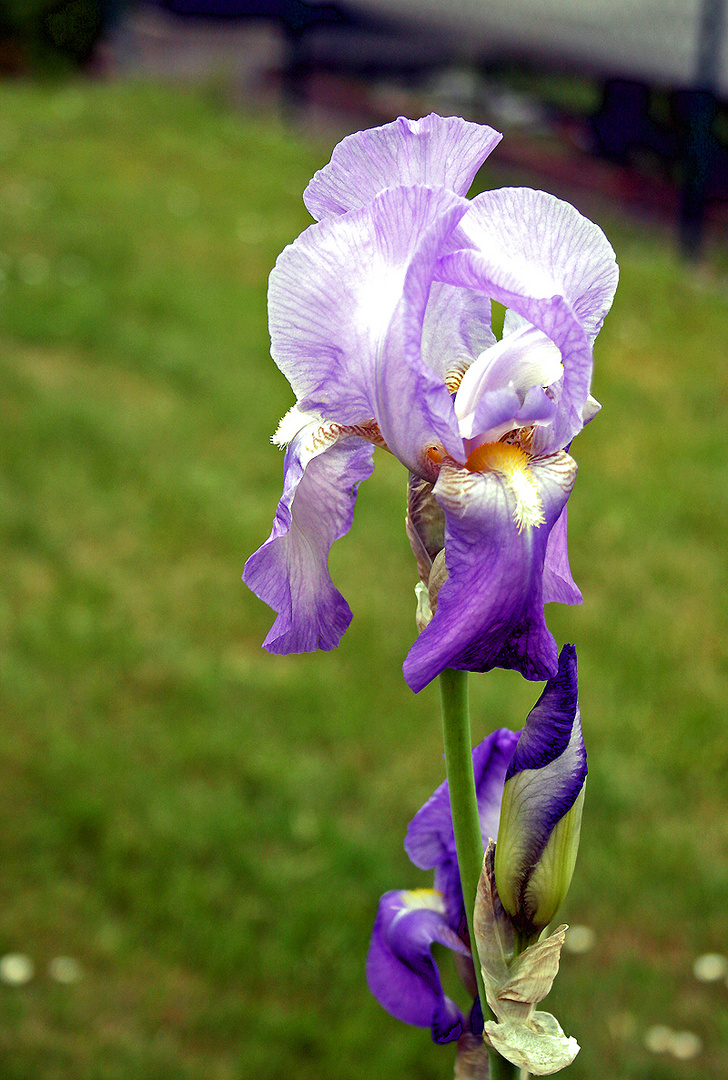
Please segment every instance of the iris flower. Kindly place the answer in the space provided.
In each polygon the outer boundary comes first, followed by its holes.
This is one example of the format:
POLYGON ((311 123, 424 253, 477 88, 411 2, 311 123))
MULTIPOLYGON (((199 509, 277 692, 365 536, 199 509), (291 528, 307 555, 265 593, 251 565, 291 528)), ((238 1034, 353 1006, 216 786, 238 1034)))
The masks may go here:
MULTIPOLYGON (((460 977, 474 998, 477 994, 455 846, 448 785, 446 780, 412 819, 406 835, 405 848, 412 862, 420 869, 435 869, 434 888, 389 891, 380 900, 367 959, 367 981, 372 994, 387 1011, 404 1022, 430 1028, 434 1042, 444 1043, 456 1040, 467 1030, 465 1018, 458 1007, 444 992, 437 967, 430 953, 430 946, 436 942, 449 948, 456 954, 460 977)), ((472 750, 481 829, 484 844, 497 833, 503 787, 507 768, 518 741, 518 733, 499 728, 472 750)))
MULTIPOLYGON (((479 815, 484 846, 494 838, 496 864, 499 845, 505 845, 503 865, 496 874, 506 897, 506 911, 492 882, 499 918, 496 940, 478 939, 489 1003, 500 1021, 520 1026, 507 1012, 508 995, 500 993, 502 983, 506 985, 514 952, 514 931, 520 930, 526 917, 533 941, 556 912, 570 881, 575 854, 574 809, 580 810, 586 771, 586 760, 578 711, 576 657, 573 645, 562 648, 557 675, 549 681, 521 733, 499 728, 472 750, 479 815), (513 789, 503 814, 504 786, 513 789)), ((458 1007, 444 992, 430 949, 434 942, 452 949, 460 977, 474 998, 477 994, 454 839, 448 784, 444 782, 413 818, 406 835, 405 849, 416 867, 435 870, 433 889, 388 891, 380 900, 367 960, 367 980, 372 993, 386 1010, 402 1021, 431 1029, 435 1043, 455 1041, 478 1025, 473 1016, 470 1024, 458 1007)), ((490 1021, 485 1030, 497 1038, 504 1029, 490 1021)), ((525 1023, 531 1023, 533 1009, 526 1011, 525 1023)), ((531 949, 546 949, 543 941, 531 949)))
POLYGON ((423 502, 434 528, 418 539, 420 572, 427 586, 431 564, 441 554, 433 616, 411 648, 403 667, 407 683, 417 692, 446 667, 484 672, 496 666, 516 669, 529 679, 546 679, 557 670, 557 649, 544 620, 544 603, 581 601, 568 565, 565 509, 577 468, 566 448, 599 406, 590 395, 593 342, 612 301, 618 275, 613 252, 600 229, 567 204, 543 192, 515 188, 487 191, 470 201, 465 197, 477 170, 501 138, 492 128, 433 114, 417 122, 405 119, 345 138, 307 187, 303 200, 317 221, 281 253, 269 281, 270 353, 295 392, 296 405, 281 422, 273 442, 286 448, 283 492, 269 538, 247 562, 243 579, 278 615, 263 645, 274 654, 336 647, 351 619, 351 610, 331 580, 327 567, 330 545, 350 529, 358 485, 372 473, 374 446, 385 447, 407 467, 423 502), (507 308, 500 340, 491 327, 491 300, 507 308), (435 535, 444 551, 432 549, 435 535))

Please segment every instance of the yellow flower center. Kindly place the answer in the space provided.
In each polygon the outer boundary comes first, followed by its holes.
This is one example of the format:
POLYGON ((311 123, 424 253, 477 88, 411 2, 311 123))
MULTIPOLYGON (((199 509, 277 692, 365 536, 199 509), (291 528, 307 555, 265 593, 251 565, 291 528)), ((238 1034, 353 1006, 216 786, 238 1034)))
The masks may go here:
POLYGON ((471 472, 495 472, 505 480, 516 501, 514 516, 519 532, 525 527, 538 526, 545 522, 541 497, 530 464, 531 457, 520 445, 509 442, 483 443, 472 452, 466 462, 466 469, 471 472))

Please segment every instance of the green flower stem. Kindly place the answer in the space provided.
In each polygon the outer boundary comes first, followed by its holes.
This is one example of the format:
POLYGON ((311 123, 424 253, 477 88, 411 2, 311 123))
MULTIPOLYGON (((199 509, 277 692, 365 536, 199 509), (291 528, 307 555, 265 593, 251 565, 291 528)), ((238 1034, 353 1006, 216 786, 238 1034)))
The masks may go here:
POLYGON ((514 958, 519 956, 523 952, 532 944, 538 941, 540 936, 538 933, 529 936, 522 933, 516 928, 514 928, 514 958))
MULTIPOLYGON (((487 1019, 495 1019, 488 1005, 478 956, 473 924, 475 902, 484 854, 482 841, 472 760, 472 747, 468 695, 467 672, 445 669, 439 677, 443 720, 443 732, 447 774, 456 848, 476 979, 483 1016, 487 1019)), ((515 1080, 520 1070, 489 1047, 490 1080, 515 1080)))

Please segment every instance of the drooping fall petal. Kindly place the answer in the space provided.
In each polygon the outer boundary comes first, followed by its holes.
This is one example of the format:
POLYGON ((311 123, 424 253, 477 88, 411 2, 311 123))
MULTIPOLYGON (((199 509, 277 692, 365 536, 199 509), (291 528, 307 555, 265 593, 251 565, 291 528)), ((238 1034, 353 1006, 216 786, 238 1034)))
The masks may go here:
POLYGON ((269 538, 247 561, 243 577, 246 585, 279 614, 263 644, 272 653, 290 653, 335 648, 351 620, 351 610, 332 582, 328 569, 329 550, 335 540, 346 534, 351 526, 357 489, 360 482, 370 476, 373 469, 373 446, 361 438, 351 437, 338 442, 335 436, 316 435, 320 425, 314 422, 295 435, 286 453, 284 488, 269 538))
POLYGON ((528 474, 515 482, 524 486, 522 492, 498 471, 478 472, 443 467, 433 493, 446 514, 445 548, 448 577, 440 591, 435 616, 414 643, 404 663, 405 679, 416 693, 445 667, 485 671, 497 666, 517 669, 528 679, 546 679, 557 671, 557 648, 543 617, 543 569, 549 533, 562 511, 575 478, 576 465, 566 453, 523 464, 528 474), (518 497, 538 503, 542 524, 518 526, 518 497))
POLYGON ((387 892, 380 900, 366 963, 367 980, 371 993, 390 1014, 407 1023, 431 1028, 434 1041, 442 1043, 456 1040, 464 1029, 464 1017, 453 1001, 444 994, 437 967, 431 955, 431 945, 436 942, 469 957, 469 950, 448 923, 442 896, 432 888, 423 890, 387 892))

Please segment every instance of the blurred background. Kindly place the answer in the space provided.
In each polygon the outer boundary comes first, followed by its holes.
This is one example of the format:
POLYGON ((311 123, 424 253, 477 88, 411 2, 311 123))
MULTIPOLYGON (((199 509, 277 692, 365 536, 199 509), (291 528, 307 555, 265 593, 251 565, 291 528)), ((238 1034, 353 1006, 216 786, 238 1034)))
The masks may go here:
MULTIPOLYGON (((726 10, 718 0, 531 1, 381 0, 313 5, 291 0, 169 0, 164 4, 92 0, 6 0, 0 15, 0 511, 0 715, 0 1076, 5 1080, 382 1080, 438 1080, 452 1075, 454 1051, 387 1016, 367 993, 363 964, 379 895, 390 888, 429 886, 401 848, 407 822, 444 776, 436 687, 412 696, 400 673, 414 630, 415 565, 403 530, 405 473, 379 450, 374 478, 361 489, 352 533, 332 551, 331 572, 355 613, 342 645, 330 654, 274 658, 259 649, 273 616, 239 581, 245 559, 267 536, 280 492, 283 459, 268 440, 293 396, 269 356, 265 282, 279 250, 311 222, 300 195, 342 134, 405 114, 458 113, 506 132, 472 190, 524 182, 567 198, 604 228, 617 251, 622 283, 596 347, 594 390, 604 409, 573 447, 581 472, 570 502, 570 552, 584 607, 548 610, 555 637, 579 647, 582 716, 590 763, 582 847, 564 918, 576 928, 548 1006, 584 1048, 569 1073, 576 1080, 691 1080, 728 1075, 728 580, 725 537, 728 533, 728 247, 726 10)), ((475 739, 498 726, 520 727, 541 688, 506 671, 471 678, 475 739)), ((450 992, 465 1004, 449 967, 450 992)))

